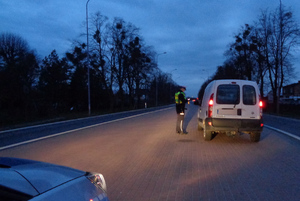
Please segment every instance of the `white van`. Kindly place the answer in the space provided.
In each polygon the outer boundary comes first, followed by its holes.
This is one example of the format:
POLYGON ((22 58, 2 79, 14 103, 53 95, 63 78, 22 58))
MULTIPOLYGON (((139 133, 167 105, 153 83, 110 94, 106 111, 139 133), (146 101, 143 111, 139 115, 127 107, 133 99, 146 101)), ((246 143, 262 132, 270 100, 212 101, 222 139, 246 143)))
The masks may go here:
POLYGON ((250 134, 250 140, 253 142, 258 142, 263 128, 262 117, 262 103, 260 99, 259 90, 257 85, 254 81, 238 80, 216 80, 209 83, 205 90, 201 105, 200 105, 198 113, 198 130, 203 130, 204 139, 208 141, 211 140, 214 133, 225 133, 228 135, 234 135, 241 132, 250 134))

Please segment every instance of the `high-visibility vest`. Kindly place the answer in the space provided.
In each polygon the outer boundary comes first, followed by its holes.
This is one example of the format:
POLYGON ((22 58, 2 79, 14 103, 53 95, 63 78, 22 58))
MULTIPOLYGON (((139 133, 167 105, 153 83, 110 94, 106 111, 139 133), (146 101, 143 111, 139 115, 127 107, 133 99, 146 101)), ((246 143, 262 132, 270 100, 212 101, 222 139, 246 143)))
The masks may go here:
POLYGON ((184 93, 180 91, 179 90, 176 94, 175 92, 175 103, 178 104, 182 104, 182 102, 183 101, 179 100, 179 96, 181 93, 184 97, 185 100, 185 93, 184 93))

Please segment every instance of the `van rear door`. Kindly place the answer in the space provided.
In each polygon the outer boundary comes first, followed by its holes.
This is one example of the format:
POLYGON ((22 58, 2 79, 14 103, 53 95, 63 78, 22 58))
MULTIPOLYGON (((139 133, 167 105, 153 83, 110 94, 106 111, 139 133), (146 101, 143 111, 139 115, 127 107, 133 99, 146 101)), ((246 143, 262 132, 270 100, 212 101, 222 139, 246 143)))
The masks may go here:
POLYGON ((220 81, 216 86, 216 91, 215 102, 216 104, 214 105, 213 112, 214 117, 219 118, 236 119, 240 119, 242 116, 242 107, 241 92, 241 88, 240 84, 234 81, 220 81))
POLYGON ((244 82, 242 88, 242 110, 241 117, 244 119, 260 119, 260 115, 259 98, 258 88, 257 85, 255 85, 249 82, 244 82))

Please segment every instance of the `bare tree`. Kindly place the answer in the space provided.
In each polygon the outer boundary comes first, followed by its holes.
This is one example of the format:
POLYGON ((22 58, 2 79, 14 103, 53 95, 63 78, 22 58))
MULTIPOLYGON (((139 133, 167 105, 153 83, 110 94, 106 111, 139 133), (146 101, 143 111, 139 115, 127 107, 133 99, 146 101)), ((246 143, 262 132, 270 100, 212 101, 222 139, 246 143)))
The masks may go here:
POLYGON ((230 49, 224 54, 229 57, 227 63, 226 61, 226 66, 231 65, 235 68, 235 71, 234 76, 239 76, 236 78, 242 79, 253 80, 253 76, 257 78, 256 62, 257 46, 257 42, 255 34, 255 27, 248 25, 250 24, 245 24, 245 25, 238 34, 235 35, 235 42, 230 45, 230 49))
POLYGON ((280 6, 273 12, 268 13, 267 11, 263 11, 259 20, 260 24, 260 35, 263 43, 264 49, 264 57, 267 64, 270 84, 272 89, 274 101, 274 105, 276 106, 275 111, 279 112, 279 102, 280 92, 284 83, 288 79, 289 73, 293 72, 293 68, 290 61, 294 48, 299 45, 299 40, 300 32, 298 23, 294 20, 293 15, 291 11, 287 9, 280 3, 280 6))
POLYGON ((29 48, 28 44, 24 39, 17 35, 9 33, 2 33, 0 36, 0 55, 7 67, 10 67, 15 64, 20 57, 28 52, 29 52, 29 48))
MULTIPOLYGON (((95 93, 98 93, 100 97, 99 98, 103 97, 107 97, 107 104, 111 104, 110 105, 111 110, 114 106, 114 101, 113 86, 115 77, 113 71, 113 55, 110 55, 111 51, 109 45, 110 29, 107 17, 102 15, 99 11, 93 17, 93 32, 92 30, 93 35, 91 43, 92 47, 92 65, 95 72, 95 78, 94 82, 96 82, 99 90, 95 93)), ((98 103, 102 101, 103 103, 104 99, 100 100, 97 100, 98 103)))
POLYGON ((152 67, 152 60, 153 56, 150 51, 150 48, 146 48, 144 44, 142 38, 141 40, 138 36, 134 38, 134 40, 130 42, 128 47, 126 48, 129 52, 129 56, 128 60, 129 64, 129 69, 127 73, 126 82, 129 89, 129 93, 131 98, 132 98, 131 103, 134 107, 138 107, 140 104, 140 100, 142 93, 141 94, 141 89, 142 85, 146 86, 147 84, 148 76, 152 67))
POLYGON ((119 18, 114 18, 114 20, 111 26, 110 33, 111 33, 110 42, 109 42, 111 53, 112 53, 114 57, 113 56, 114 61, 112 61, 113 66, 112 67, 113 72, 116 79, 116 83, 118 87, 118 99, 122 108, 124 105, 124 86, 127 74, 128 74, 129 68, 129 63, 128 61, 130 56, 129 55, 128 48, 130 41, 131 41, 137 36, 138 32, 138 28, 137 28, 133 25, 130 23, 126 23, 123 19, 119 18))
POLYGON ((4 108, 9 111, 11 115, 15 112, 21 113, 22 111, 27 116, 26 110, 32 102, 30 99, 29 95, 36 80, 38 67, 37 58, 34 51, 30 50, 28 44, 24 39, 17 35, 10 33, 2 33, 0 36, 0 98, 0 108, 4 108))

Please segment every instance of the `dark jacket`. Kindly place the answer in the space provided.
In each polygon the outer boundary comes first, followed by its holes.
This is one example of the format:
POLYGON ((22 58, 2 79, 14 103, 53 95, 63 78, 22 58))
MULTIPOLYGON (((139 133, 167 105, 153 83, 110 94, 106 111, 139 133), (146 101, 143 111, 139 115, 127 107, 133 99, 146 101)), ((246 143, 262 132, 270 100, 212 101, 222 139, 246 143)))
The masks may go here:
POLYGON ((179 91, 175 93, 176 111, 178 113, 176 114, 183 113, 185 112, 185 105, 187 102, 187 100, 183 91, 179 90, 179 91))

